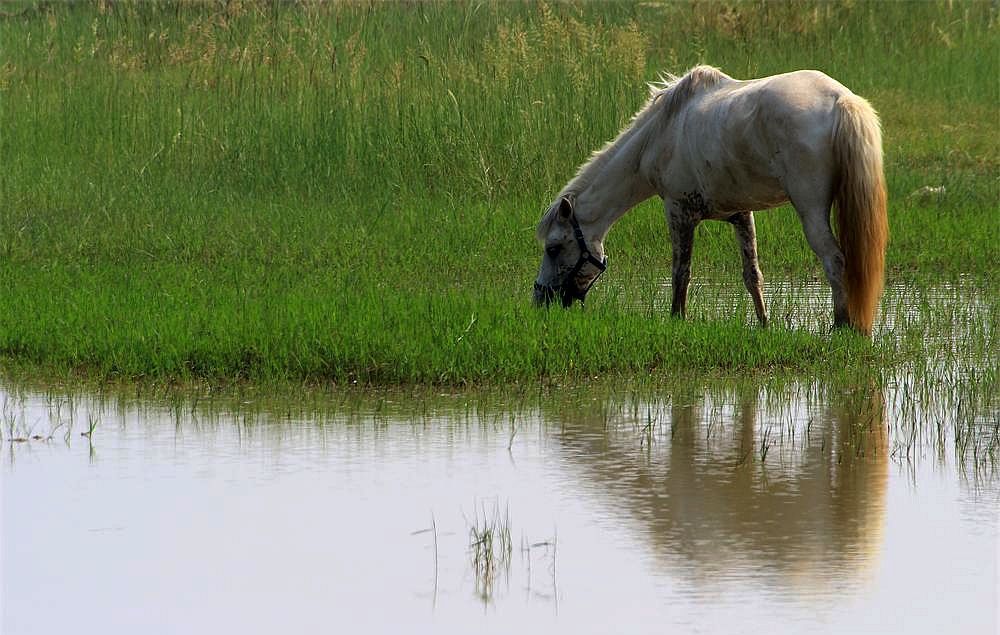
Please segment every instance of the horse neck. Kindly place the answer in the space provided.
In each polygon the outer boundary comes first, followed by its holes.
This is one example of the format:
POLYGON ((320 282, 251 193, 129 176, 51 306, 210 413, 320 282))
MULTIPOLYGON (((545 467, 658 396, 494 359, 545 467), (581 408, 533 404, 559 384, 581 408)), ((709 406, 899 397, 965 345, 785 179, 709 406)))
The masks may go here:
POLYGON ((642 168, 644 154, 650 141, 649 136, 655 133, 656 126, 649 123, 631 131, 628 138, 607 151, 614 153, 602 161, 594 177, 576 196, 575 208, 578 219, 582 225, 588 226, 589 232, 595 239, 602 241, 614 223, 637 204, 654 195, 656 191, 642 168))

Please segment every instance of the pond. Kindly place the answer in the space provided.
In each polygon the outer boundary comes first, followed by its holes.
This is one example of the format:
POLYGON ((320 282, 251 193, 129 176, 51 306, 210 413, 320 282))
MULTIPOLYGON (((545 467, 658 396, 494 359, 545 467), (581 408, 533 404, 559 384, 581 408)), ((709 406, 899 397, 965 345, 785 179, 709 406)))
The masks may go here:
MULTIPOLYGON (((892 369, 877 381, 805 377, 687 378, 644 384, 540 385, 472 392, 427 389, 366 391, 307 388, 277 397, 248 387, 219 394, 208 389, 184 392, 135 387, 91 389, 2 383, 2 631, 8 634, 78 632, 124 633, 311 632, 393 633, 544 632, 995 633, 998 626, 998 418, 995 397, 967 364, 948 359, 963 340, 948 330, 942 357, 892 369)), ((902 320, 952 304, 954 293, 938 290, 916 297, 902 293, 883 334, 902 320)))

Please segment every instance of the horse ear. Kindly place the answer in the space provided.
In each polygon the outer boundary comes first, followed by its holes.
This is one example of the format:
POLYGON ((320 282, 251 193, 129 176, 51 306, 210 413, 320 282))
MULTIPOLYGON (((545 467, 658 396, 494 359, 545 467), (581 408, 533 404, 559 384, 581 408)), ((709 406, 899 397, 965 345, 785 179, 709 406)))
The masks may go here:
POLYGON ((564 220, 568 220, 573 214, 573 209, 571 201, 566 197, 562 197, 559 202, 558 213, 559 217, 564 220))

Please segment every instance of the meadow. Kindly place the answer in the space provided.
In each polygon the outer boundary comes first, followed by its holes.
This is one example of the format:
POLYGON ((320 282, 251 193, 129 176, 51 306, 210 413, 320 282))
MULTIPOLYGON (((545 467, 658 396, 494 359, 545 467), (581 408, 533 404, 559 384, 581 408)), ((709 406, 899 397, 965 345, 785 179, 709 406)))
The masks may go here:
MULTIPOLYGON (((475 384, 690 372, 858 372, 932 359, 957 359, 980 372, 971 381, 987 384, 997 377, 994 330, 1000 310, 996 239, 1000 234, 1000 49, 997 7, 990 2, 831 3, 263 3, 235 2, 4 3, 0 23, 0 365, 21 372, 126 379, 313 380, 343 384, 475 384), (890 206, 887 284, 910 298, 924 290, 962 286, 982 301, 979 312, 964 313, 966 337, 933 337, 956 327, 947 304, 934 313, 901 300, 884 309, 873 341, 829 331, 830 315, 811 329, 776 321, 767 331, 754 327, 730 228, 703 223, 695 242, 694 277, 723 283, 739 301, 724 310, 705 309, 686 322, 669 319, 663 285, 670 271, 669 239, 660 201, 649 201, 625 217, 608 236, 610 267, 581 310, 540 312, 529 301, 541 252, 533 233, 538 218, 579 164, 619 130, 647 98, 646 81, 708 63, 742 79, 809 67, 822 70, 871 101, 882 116, 890 206)), ((764 280, 815 280, 822 274, 789 207, 757 216, 764 280)))

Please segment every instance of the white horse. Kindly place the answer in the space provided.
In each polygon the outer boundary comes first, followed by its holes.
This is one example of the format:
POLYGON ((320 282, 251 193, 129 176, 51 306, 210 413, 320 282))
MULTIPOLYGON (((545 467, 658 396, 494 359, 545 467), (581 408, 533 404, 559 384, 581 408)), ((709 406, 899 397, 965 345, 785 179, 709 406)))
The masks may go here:
POLYGON ((673 250, 672 313, 684 317, 695 226, 702 220, 725 220, 734 226, 741 250, 744 280, 761 326, 767 324, 752 212, 791 202, 800 217, 808 243, 821 262, 832 290, 834 326, 849 325, 869 335, 883 286, 884 256, 888 233, 880 122, 869 103, 821 72, 806 70, 740 82, 711 67, 698 65, 683 76, 651 86, 651 97, 628 126, 580 169, 540 220, 536 235, 545 248, 534 290, 535 303, 546 305, 558 296, 565 307, 583 298, 606 266, 604 240, 612 225, 631 208, 657 193, 664 201, 673 250), (837 238, 830 229, 830 211, 836 202, 837 238))

